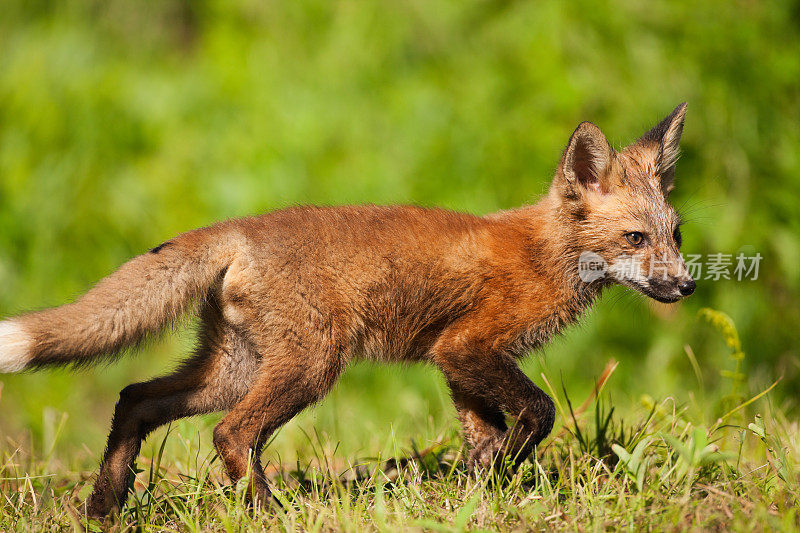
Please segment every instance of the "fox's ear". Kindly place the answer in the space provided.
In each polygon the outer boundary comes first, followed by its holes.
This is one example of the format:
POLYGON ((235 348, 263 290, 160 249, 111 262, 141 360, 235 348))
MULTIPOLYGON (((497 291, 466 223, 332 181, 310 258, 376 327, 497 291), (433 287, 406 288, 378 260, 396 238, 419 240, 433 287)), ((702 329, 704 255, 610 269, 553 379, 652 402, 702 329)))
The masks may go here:
POLYGON ((615 154, 613 149, 599 128, 591 122, 583 122, 574 131, 563 154, 556 174, 562 194, 566 197, 578 198, 583 191, 594 191, 606 193, 610 191, 611 185, 608 181, 608 176, 615 154))
POLYGON ((679 144, 683 128, 687 103, 684 102, 677 106, 668 116, 643 136, 636 142, 641 146, 656 150, 656 171, 660 179, 663 193, 666 197, 673 188, 675 167, 679 154, 679 144))

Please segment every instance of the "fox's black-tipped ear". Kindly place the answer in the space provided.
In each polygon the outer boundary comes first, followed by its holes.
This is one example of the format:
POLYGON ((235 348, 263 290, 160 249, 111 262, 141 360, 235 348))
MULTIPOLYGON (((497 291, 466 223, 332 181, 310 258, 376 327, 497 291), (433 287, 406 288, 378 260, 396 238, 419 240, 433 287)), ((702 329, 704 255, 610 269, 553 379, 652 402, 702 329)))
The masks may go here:
POLYGON ((591 122, 583 122, 574 131, 564 152, 557 171, 557 177, 560 182, 562 194, 567 197, 579 197, 582 191, 609 192, 611 186, 607 179, 615 154, 613 149, 599 128, 591 122))
POLYGON ((666 197, 673 188, 675 165, 680 154, 679 144, 683 128, 687 104, 684 102, 679 105, 664 119, 639 139, 638 144, 653 148, 657 151, 656 158, 656 170, 660 178, 662 191, 666 197))

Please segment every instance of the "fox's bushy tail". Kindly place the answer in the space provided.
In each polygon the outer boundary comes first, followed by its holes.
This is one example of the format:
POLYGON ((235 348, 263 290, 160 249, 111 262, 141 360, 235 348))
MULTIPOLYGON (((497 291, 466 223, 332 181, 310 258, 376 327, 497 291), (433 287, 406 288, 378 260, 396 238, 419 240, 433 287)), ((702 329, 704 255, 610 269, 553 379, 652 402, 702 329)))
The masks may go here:
POLYGON ((225 271, 235 254, 239 240, 236 234, 226 230, 224 224, 183 234, 126 263, 73 303, 20 316, 0 322, 0 374, 43 366, 73 364, 88 364, 136 343, 148 335, 157 332, 186 312, 193 302, 204 297, 225 271))

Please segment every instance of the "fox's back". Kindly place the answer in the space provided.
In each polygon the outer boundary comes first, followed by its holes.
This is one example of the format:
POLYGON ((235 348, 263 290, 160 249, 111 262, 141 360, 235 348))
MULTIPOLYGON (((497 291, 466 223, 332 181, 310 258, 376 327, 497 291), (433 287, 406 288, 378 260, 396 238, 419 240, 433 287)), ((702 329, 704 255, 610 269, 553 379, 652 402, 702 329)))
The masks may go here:
POLYGON ((296 207, 234 222, 245 244, 223 279, 219 297, 228 320, 260 321, 272 334, 279 335, 301 323, 339 338, 344 348, 367 356, 385 358, 420 357, 440 329, 456 318, 480 294, 486 259, 481 242, 492 223, 481 217, 440 209, 431 209, 412 206, 364 206, 338 207, 296 207))

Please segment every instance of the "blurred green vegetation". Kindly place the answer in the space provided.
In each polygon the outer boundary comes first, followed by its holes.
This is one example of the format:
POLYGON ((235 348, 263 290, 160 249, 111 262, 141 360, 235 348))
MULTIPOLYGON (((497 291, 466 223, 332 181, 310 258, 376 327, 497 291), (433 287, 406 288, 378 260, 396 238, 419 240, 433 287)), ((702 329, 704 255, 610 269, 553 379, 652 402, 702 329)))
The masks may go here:
MULTIPOLYGON (((692 345, 707 386, 722 381, 719 370, 732 370, 728 349, 696 313, 703 305, 722 310, 735 319, 746 351, 750 393, 783 374, 775 398, 789 403, 800 391, 798 341, 800 305, 800 3, 787 1, 563 2, 402 2, 105 0, 64 2, 4 0, 0 28, 0 315, 66 303, 127 259, 183 231, 220 220, 302 203, 415 203, 483 213, 531 202, 546 190, 562 148, 573 128, 583 119, 598 123, 617 147, 632 141, 682 101, 690 102, 673 200, 688 221, 684 231, 684 253, 762 253, 759 280, 700 282, 696 295, 674 308, 659 306, 619 290, 610 291, 582 322, 525 365, 537 382, 542 371, 577 397, 586 394, 611 357, 622 362, 609 389, 619 404, 636 405, 641 394, 689 401, 696 377, 683 346, 692 345)), ((47 444, 55 410, 70 413, 60 440, 81 468, 96 462, 119 388, 169 369, 192 345, 191 333, 182 332, 153 343, 138 356, 76 374, 57 371, 1 377, 0 434, 47 444)), ((276 450, 290 455, 310 442, 303 431, 326 433, 350 453, 375 453, 393 440, 432 440, 453 416, 446 390, 434 369, 362 366, 350 370, 330 398, 279 434, 276 450)), ((215 417, 181 423, 210 429, 215 417)))

